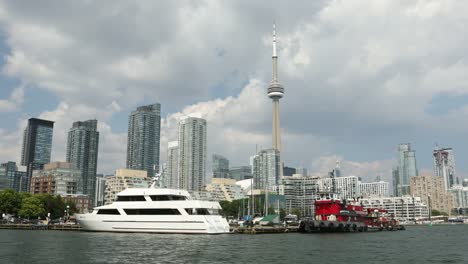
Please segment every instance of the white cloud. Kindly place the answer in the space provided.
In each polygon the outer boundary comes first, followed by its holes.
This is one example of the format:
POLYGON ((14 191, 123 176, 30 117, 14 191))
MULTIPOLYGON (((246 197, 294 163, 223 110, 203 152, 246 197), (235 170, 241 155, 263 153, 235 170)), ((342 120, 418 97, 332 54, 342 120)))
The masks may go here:
POLYGON ((369 181, 374 181, 378 175, 383 180, 391 183, 392 181, 391 176, 392 168, 395 163, 395 160, 383 160, 365 161, 363 162, 348 160, 341 156, 333 155, 330 156, 322 156, 312 161, 311 164, 312 173, 318 176, 324 176, 334 169, 338 160, 340 163, 340 168, 343 176, 357 176, 362 178, 364 182, 369 181))
POLYGON ((9 98, 10 99, 0 99, 0 112, 11 112, 20 110, 21 107, 24 101, 24 87, 25 86, 21 85, 13 89, 13 90, 9 98))
MULTIPOLYGON (((231 158, 233 164, 245 164, 257 145, 266 147, 270 145, 271 108, 265 90, 271 74, 270 24, 274 17, 278 26, 280 80, 287 88, 281 104, 285 161, 292 166, 303 166, 326 161, 319 157, 341 156, 361 162, 344 162, 349 168, 370 175, 385 167, 395 144, 421 137, 419 146, 438 140, 451 138, 450 144, 457 144, 460 155, 468 155, 468 145, 463 140, 468 128, 462 121, 467 117, 467 103, 436 115, 427 111, 437 97, 443 95, 457 97, 468 95, 467 62, 468 47, 462 44, 468 42, 466 3, 462 1, 370 1, 311 1, 271 4, 270 12, 262 12, 267 2, 192 2, 116 1, 112 3, 46 2, 25 4, 20 1, 0 1, 0 28, 9 49, 3 71, 8 77, 20 79, 30 89, 42 89, 61 101, 54 111, 32 114, 56 120, 54 136, 54 157, 63 157, 66 132, 73 121, 98 118, 102 130, 103 170, 123 166, 125 135, 113 132, 112 116, 117 112, 130 112, 137 105, 150 101, 160 101, 167 116, 163 121, 161 150, 165 150, 167 141, 176 139, 177 118, 191 112, 202 112, 209 123, 210 152, 219 152, 231 158), (113 141, 118 142, 119 146, 105 146, 113 141)), ((0 101, 0 109, 20 109, 23 95, 0 101)), ((426 166, 431 162, 422 153, 426 166)))

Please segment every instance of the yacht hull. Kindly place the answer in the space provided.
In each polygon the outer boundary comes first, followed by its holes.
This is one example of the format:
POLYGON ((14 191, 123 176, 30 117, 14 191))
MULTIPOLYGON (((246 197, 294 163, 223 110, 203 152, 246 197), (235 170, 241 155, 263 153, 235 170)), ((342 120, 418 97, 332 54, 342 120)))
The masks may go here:
POLYGON ((218 234, 229 233, 229 225, 226 220, 220 216, 201 215, 183 216, 159 216, 155 217, 149 216, 117 216, 89 214, 81 214, 77 216, 77 220, 85 231, 116 232, 152 233, 195 234, 218 234))

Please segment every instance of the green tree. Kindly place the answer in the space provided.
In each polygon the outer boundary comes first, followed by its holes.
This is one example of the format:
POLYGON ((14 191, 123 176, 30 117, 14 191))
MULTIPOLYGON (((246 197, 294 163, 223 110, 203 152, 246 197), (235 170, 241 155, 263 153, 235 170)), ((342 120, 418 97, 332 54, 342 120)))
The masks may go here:
POLYGON ((64 211, 66 207, 64 202, 61 198, 60 196, 55 196, 48 194, 38 194, 40 195, 36 195, 41 201, 46 214, 50 213, 50 218, 55 219, 61 217, 64 215, 64 211))
POLYGON ((19 208, 20 210, 22 198, 20 194, 17 192, 11 189, 7 189, 7 190, 0 191, 0 215, 4 213, 6 214, 10 214, 17 215, 19 208))
POLYGON ((65 206, 69 206, 69 215, 72 215, 79 211, 76 206, 76 205, 73 201, 67 200, 69 201, 65 201, 65 206))
POLYGON ((285 209, 281 208, 280 209, 280 219, 283 220, 286 215, 286 213, 285 209))
POLYGON ((302 215, 302 213, 300 209, 298 208, 294 208, 291 210, 291 214, 296 215, 299 217, 303 216, 302 215))
POLYGON ((442 212, 435 209, 431 210, 431 215, 434 216, 440 216, 440 215, 444 216, 448 216, 449 215, 445 212, 442 212))
POLYGON ((31 196, 23 199, 21 207, 19 211, 18 210, 18 214, 20 217, 29 218, 33 218, 44 217, 46 213, 43 203, 40 198, 41 197, 35 196, 31 196))
MULTIPOLYGON (((230 202, 228 201, 221 201, 220 204, 222 208, 221 214, 226 217, 232 217, 237 218, 242 212, 242 208, 243 206, 247 207, 248 203, 247 199, 237 199, 239 200, 234 200, 230 202)), ((244 209, 244 214, 247 213, 244 209)))

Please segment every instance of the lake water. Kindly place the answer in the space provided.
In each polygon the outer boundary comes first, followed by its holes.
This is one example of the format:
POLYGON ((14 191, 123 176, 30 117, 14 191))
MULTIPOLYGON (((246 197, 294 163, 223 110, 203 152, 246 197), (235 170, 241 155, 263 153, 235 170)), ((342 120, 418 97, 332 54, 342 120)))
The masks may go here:
POLYGON ((441 225, 437 226, 409 226, 406 231, 365 233, 331 234, 302 234, 298 233, 251 235, 228 234, 224 235, 171 235, 151 234, 74 232, 52 231, 0 230, 0 263, 148 263, 338 263, 468 263, 468 225, 441 225))

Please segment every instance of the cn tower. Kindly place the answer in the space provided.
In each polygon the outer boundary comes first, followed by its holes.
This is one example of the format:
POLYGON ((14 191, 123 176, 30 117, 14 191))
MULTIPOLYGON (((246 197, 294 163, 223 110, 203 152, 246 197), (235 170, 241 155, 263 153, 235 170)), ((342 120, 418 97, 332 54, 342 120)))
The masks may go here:
POLYGON ((280 154, 280 171, 279 175, 283 177, 283 168, 281 156, 281 144, 280 117, 279 100, 283 97, 284 93, 284 89, 282 85, 278 82, 277 63, 278 56, 277 58, 276 41, 276 26, 274 22, 273 27, 273 52, 272 56, 273 66, 273 78, 269 86, 267 91, 268 97, 272 99, 273 104, 272 113, 272 142, 273 148, 277 150, 280 154))

